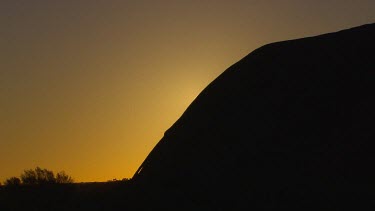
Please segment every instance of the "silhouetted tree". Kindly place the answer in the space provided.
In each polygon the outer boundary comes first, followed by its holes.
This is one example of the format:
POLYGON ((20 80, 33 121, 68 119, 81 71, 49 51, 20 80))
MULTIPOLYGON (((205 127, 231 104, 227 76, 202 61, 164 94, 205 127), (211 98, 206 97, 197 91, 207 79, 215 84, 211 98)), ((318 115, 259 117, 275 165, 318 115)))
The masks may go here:
POLYGON ((46 169, 42 169, 38 167, 35 170, 35 171, 37 175, 37 180, 39 184, 49 184, 56 183, 55 177, 53 171, 48 170, 46 169))
POLYGON ((24 170, 24 172, 25 173, 21 174, 21 179, 24 185, 25 184, 37 184, 37 176, 35 171, 31 169, 27 170, 24 170))
POLYGON ((21 173, 21 179, 23 183, 24 184, 28 185, 43 184, 51 184, 56 183, 56 179, 55 179, 53 171, 52 171, 45 169, 41 169, 40 167, 36 167, 35 170, 31 169, 27 170, 26 169, 22 175, 21 173))
POLYGON ((6 179, 4 183, 5 186, 19 186, 21 184, 21 180, 17 177, 11 177, 7 179, 6 179))
POLYGON ((64 171, 62 171, 56 174, 56 178, 55 179, 56 183, 62 184, 69 183, 73 183, 74 181, 71 176, 67 175, 64 171))
MULTIPOLYGON (((68 175, 63 171, 57 173, 55 177, 53 171, 37 167, 34 169, 30 169, 26 170, 21 174, 20 178, 16 177, 12 177, 7 179, 4 183, 5 186, 32 185, 56 184, 58 184, 73 183, 74 181, 72 177, 68 175)), ((1 182, 0 185, 1 187, 1 182)))

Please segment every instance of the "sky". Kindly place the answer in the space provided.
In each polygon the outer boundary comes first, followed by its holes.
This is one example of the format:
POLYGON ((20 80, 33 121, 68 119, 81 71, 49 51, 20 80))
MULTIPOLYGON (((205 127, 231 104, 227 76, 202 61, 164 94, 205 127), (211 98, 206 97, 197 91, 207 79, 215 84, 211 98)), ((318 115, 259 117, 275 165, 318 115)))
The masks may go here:
POLYGON ((162 137, 164 132, 178 119, 193 100, 206 86, 230 66, 257 48, 268 43, 317 35, 375 22, 375 0, 369 0, 230 0, 225 1, 193 0, 137 0, 133 1, 117 0, 0 0, 0 182, 11 176, 18 176, 25 170, 38 166, 58 172, 63 170, 79 182, 107 181, 114 179, 131 178, 151 150, 162 137))

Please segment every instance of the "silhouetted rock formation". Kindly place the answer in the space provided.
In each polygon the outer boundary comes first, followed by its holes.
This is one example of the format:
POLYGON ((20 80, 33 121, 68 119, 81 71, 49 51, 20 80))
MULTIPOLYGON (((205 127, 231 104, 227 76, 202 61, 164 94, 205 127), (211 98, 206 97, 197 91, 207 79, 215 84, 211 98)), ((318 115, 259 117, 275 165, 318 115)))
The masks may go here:
POLYGON ((256 208, 263 210, 277 208, 310 207, 338 208, 360 203, 375 203, 375 175, 372 171, 375 163, 375 99, 375 23, 350 29, 318 36, 269 44, 256 50, 226 70, 204 90, 199 95, 175 124, 171 127, 149 155, 132 179, 139 188, 139 208, 154 207, 162 208, 175 207, 190 209, 201 208, 205 210, 256 208))

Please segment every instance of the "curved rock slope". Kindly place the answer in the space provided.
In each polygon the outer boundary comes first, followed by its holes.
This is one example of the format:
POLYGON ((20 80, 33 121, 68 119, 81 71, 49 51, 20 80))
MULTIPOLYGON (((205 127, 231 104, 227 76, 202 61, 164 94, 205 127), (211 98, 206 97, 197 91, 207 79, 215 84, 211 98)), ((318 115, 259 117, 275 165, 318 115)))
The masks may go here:
POLYGON ((288 207, 330 207, 345 206, 360 202, 370 202, 375 192, 375 176, 372 172, 375 162, 375 24, 369 24, 337 32, 299 39, 268 44, 254 51, 230 67, 204 89, 174 125, 170 128, 148 156, 132 179, 139 187, 145 202, 138 206, 186 208, 190 209, 203 208, 207 210, 258 208, 262 209, 288 207))

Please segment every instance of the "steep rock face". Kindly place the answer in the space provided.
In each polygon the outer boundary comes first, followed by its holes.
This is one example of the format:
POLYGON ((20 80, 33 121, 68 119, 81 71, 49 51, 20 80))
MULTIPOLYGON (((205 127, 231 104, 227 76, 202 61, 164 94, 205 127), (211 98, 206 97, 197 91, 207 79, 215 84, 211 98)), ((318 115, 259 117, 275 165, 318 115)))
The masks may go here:
POLYGON ((375 24, 370 24, 329 34, 268 44, 256 50, 229 68, 203 90, 175 124, 168 130, 143 163, 132 179, 140 187, 143 197, 156 207, 178 206, 188 208, 213 208, 217 209, 243 207, 254 208, 307 207, 327 203, 332 207, 359 200, 366 201, 371 191, 375 193, 375 175, 372 171, 375 159, 375 102, 375 24))

